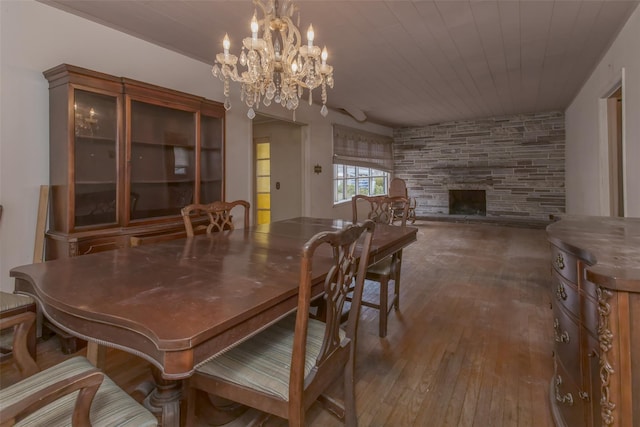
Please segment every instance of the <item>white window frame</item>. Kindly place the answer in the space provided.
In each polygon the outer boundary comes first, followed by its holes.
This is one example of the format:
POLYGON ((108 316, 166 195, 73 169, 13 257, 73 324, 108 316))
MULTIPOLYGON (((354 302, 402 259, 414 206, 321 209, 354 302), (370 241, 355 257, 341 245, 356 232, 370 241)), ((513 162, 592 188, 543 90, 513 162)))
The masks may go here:
POLYGON ((393 138, 339 125, 333 124, 333 187, 334 205, 350 201, 352 196, 356 194, 373 195, 382 195, 388 193, 388 187, 393 169, 393 138))
POLYGON ((354 195, 359 194, 370 196, 379 195, 387 195, 389 183, 391 173, 380 170, 361 166, 334 164, 334 173, 333 186, 334 204, 350 201, 354 195))

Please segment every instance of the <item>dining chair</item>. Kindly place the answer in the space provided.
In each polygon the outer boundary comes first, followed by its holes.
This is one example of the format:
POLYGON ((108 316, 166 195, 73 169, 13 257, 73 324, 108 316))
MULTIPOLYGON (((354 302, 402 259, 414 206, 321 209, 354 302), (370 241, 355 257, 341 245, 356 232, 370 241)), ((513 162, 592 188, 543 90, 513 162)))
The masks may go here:
MULTIPOLYGON (((36 305, 34 300, 28 296, 20 295, 2 291, 0 294, 0 319, 13 316, 25 312, 31 312, 36 313, 36 305)), ((11 331, 7 330, 0 333, 0 362, 3 362, 11 358, 13 343, 13 335, 11 331)), ((37 348, 36 349, 37 342, 36 331, 35 328, 29 331, 27 338, 27 346, 29 353, 34 360, 36 358, 37 348)))
MULTIPOLYGON (((400 293, 400 283, 402 256, 402 249, 390 255, 369 267, 366 274, 366 279, 380 284, 379 301, 374 301, 363 299, 361 305, 379 310, 379 337, 386 338, 387 331, 388 315, 393 307, 399 311, 400 293), (394 283, 393 297, 389 303, 388 293, 389 283, 392 279, 394 283)), ((409 201, 406 197, 400 197, 356 195, 352 197, 352 204, 353 222, 358 223, 358 207, 363 205, 367 211, 367 218, 382 224, 394 224, 394 220, 400 220, 400 226, 405 226, 408 217, 409 201)))
MULTIPOLYGON (((416 202, 415 198, 409 198, 408 191, 405 180, 400 178, 393 178, 390 183, 388 193, 388 197, 406 197, 409 201, 409 205, 407 217, 407 221, 411 221, 412 225, 416 219, 415 214, 416 202)), ((402 209, 394 209, 394 220, 399 219, 402 212, 402 209)))
POLYGON ((185 226, 187 237, 192 237, 200 230, 206 230, 207 234, 224 230, 231 230, 235 228, 233 221, 232 211, 236 206, 240 206, 244 207, 244 228, 249 228, 249 214, 250 206, 249 202, 242 200, 237 200, 231 202, 219 201, 215 201, 209 204, 191 204, 184 207, 181 211, 185 226), (197 221, 197 218, 207 217, 209 222, 197 221))
POLYGON ((245 341, 196 368, 194 375, 188 380, 187 413, 187 425, 196 425, 196 403, 199 393, 205 392, 220 398, 227 399, 288 420, 289 426, 305 426, 305 411, 317 400, 321 400, 330 411, 344 420, 347 426, 357 426, 354 376, 360 304, 375 222, 367 221, 362 224, 355 224, 334 232, 320 232, 313 237, 302 247, 297 310, 245 341), (323 321, 309 317, 313 277, 323 276, 326 315, 323 321), (325 391, 337 378, 341 378, 344 394, 343 399, 326 396, 325 391), (355 287, 347 321, 343 329, 340 319, 351 284, 355 279, 355 287))
POLYGON ((0 329, 12 328, 14 340, 13 347, 14 361, 23 379, 18 382, 0 390, 0 426, 83 426, 104 427, 121 426, 138 427, 157 426, 158 422, 154 415, 133 399, 102 372, 93 366, 85 357, 79 356, 73 357, 40 372, 38 366, 27 350, 27 336, 35 327, 36 314, 32 312, 25 312, 0 319, 0 329))
MULTIPOLYGON (((36 308, 35 301, 29 297, 2 291, 0 294, 0 319, 18 314, 27 311, 36 312, 36 308)), ((13 334, 9 331, 0 331, 0 362, 4 362, 10 358, 12 354, 12 350, 13 334)), ((36 330, 32 329, 27 337, 27 347, 31 356, 35 361, 36 353, 36 330)), ((2 218, 3 208, 0 204, 0 219, 2 218)))

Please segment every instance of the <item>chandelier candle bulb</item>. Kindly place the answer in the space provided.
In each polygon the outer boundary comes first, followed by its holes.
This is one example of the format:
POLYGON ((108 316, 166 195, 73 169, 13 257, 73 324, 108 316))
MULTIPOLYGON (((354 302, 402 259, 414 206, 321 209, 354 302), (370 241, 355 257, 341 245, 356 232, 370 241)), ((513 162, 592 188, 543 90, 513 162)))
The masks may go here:
POLYGON ((322 65, 324 66, 326 65, 326 61, 328 57, 328 53, 325 45, 324 47, 321 55, 322 65))
POLYGON ((308 45, 309 49, 313 48, 314 35, 314 31, 312 26, 310 23, 307 33, 308 45))
POLYGON ((251 22, 252 41, 257 41, 257 38, 259 26, 256 14, 255 10, 251 22))
POLYGON ((229 34, 225 34, 225 36, 223 40, 223 47, 224 51, 225 59, 227 59, 229 54, 230 42, 228 35, 229 34))

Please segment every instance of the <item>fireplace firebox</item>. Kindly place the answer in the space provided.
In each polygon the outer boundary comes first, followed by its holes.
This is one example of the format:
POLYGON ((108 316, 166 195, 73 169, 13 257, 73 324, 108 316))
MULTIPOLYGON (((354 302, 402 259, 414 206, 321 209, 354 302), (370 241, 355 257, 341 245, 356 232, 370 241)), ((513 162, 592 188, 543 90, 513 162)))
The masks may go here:
POLYGON ((449 215, 473 215, 486 216, 486 190, 449 190, 449 215))

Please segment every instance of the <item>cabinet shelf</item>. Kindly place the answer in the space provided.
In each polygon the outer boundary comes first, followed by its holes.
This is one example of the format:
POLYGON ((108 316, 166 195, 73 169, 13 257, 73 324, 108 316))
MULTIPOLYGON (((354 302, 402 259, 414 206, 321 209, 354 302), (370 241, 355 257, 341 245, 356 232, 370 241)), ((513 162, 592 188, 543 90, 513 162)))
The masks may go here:
POLYGON ((158 184, 162 184, 164 185, 178 183, 193 183, 196 181, 193 179, 138 179, 130 181, 133 186, 134 185, 158 184))
POLYGON ((113 144, 117 141, 115 137, 90 136, 84 135, 77 135, 76 133, 75 137, 77 142, 89 142, 106 143, 113 144))
POLYGON ((88 185, 86 186, 93 185, 111 184, 115 184, 118 182, 114 180, 76 180, 75 183, 77 185, 88 185))
POLYGON ((195 146, 192 144, 184 143, 174 143, 163 141, 140 140, 136 140, 131 142, 132 145, 156 146, 159 147, 179 147, 184 148, 195 149, 195 146))

